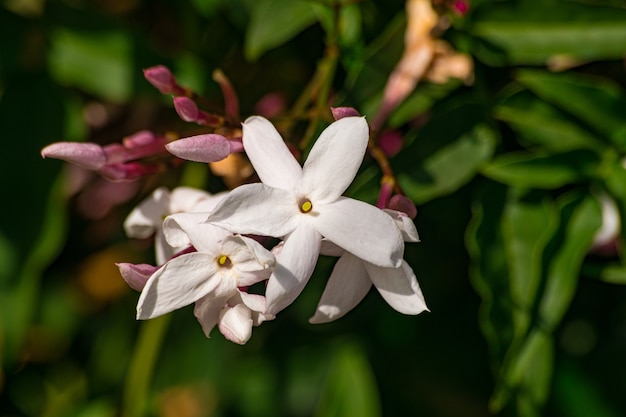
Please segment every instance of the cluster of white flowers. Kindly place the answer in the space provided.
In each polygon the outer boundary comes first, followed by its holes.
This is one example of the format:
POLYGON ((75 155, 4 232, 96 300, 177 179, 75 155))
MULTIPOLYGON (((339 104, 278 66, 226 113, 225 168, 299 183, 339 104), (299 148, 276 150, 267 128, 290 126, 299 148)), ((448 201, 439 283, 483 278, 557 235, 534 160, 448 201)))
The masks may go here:
POLYGON ((261 182, 243 185, 229 192, 216 195, 184 187, 173 190, 158 189, 129 215, 125 223, 128 236, 142 238, 154 234, 158 266, 117 264, 128 284, 141 292, 137 307, 137 319, 151 319, 195 302, 194 313, 207 336, 216 325, 227 339, 242 344, 250 339, 252 327, 271 319, 295 300, 302 291, 312 274, 320 254, 339 257, 310 323, 325 323, 339 318, 356 306, 365 296, 373 284, 390 306, 403 314, 418 314, 428 309, 413 270, 403 259, 404 242, 418 242, 418 235, 412 220, 403 212, 380 209, 364 202, 342 196, 355 177, 366 152, 369 136, 368 125, 363 117, 343 117, 325 129, 312 148, 303 167, 298 163, 273 125, 262 117, 252 116, 243 123, 243 147, 261 182), (248 287, 267 280, 264 295, 248 293, 248 287), (266 248, 262 242, 276 241, 262 237, 278 238, 281 242, 273 248, 266 248))

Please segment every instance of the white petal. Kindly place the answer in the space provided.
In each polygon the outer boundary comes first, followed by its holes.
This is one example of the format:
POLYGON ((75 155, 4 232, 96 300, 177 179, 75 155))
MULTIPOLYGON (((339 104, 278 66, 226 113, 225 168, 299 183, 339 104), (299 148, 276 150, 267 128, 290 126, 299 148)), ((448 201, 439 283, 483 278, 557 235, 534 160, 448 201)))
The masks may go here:
POLYGON ((153 274, 147 282, 140 296, 137 307, 137 319, 147 319, 157 317, 192 303, 214 290, 220 283, 220 277, 216 274, 217 264, 212 256, 200 253, 192 253, 179 256, 171 260, 153 274))
POLYGON ((353 180, 362 162, 366 150, 369 137, 369 129, 364 117, 345 117, 331 124, 323 131, 311 150, 304 165, 302 177, 297 189, 298 193, 308 198, 314 203, 329 203, 341 196, 353 180))
POLYGON ((309 219, 319 233, 332 242, 349 252, 366 261, 380 266, 391 267, 396 267, 401 265, 404 249, 404 243, 400 232, 393 219, 383 211, 371 205, 357 200, 341 197, 336 202, 318 207, 318 212, 309 219))
POLYGON ((275 256, 258 242, 250 238, 237 235, 224 240, 223 245, 224 253, 229 256, 232 262, 236 265, 238 269, 245 271, 257 271, 272 268, 276 262, 275 256))
POLYGON ((366 295, 372 285, 362 260, 346 252, 337 262, 332 272, 318 305, 314 316, 309 319, 309 322, 313 324, 324 323, 338 319, 354 308, 366 295))
POLYGON ((230 341, 243 345, 250 339, 252 332, 253 321, 251 317, 251 311, 243 304, 237 304, 231 308, 227 307, 220 313, 219 328, 220 332, 230 341))
POLYGON ((164 216, 170 214, 169 209, 169 191, 164 187, 160 187, 153 192, 149 197, 144 200, 129 214, 124 223, 124 228, 128 237, 141 238, 146 238, 151 236, 157 228, 160 228, 164 216))
POLYGON ((263 313, 266 309, 266 304, 265 297, 261 295, 255 294, 250 294, 246 292, 240 291, 239 294, 243 303, 251 310, 263 313))
POLYGON ((299 222, 298 218, 301 214, 298 208, 296 199, 293 193, 259 183, 242 185, 230 192, 217 206, 214 211, 210 213, 206 221, 236 233, 281 237, 293 231, 299 222))
POLYGON ((233 235, 232 233, 221 228, 204 222, 209 213, 179 213, 167 217, 163 224, 163 232, 169 244, 176 247, 184 247, 192 244, 198 252, 202 252, 216 256, 221 255, 220 250, 221 242, 226 238, 233 235))
POLYGON ((199 204, 205 201, 214 200, 216 205, 220 198, 216 197, 205 191, 189 187, 182 186, 172 189, 170 196, 170 214, 182 212, 210 211, 210 209, 203 207, 203 210, 195 210, 194 208, 199 204))
POLYGON ((399 211, 388 209, 384 209, 384 211, 392 217, 396 223, 402 234, 405 242, 420 242, 419 236, 414 223, 412 219, 405 213, 399 211))
POLYGON ((339 257, 343 255, 346 251, 334 243, 325 238, 323 238, 321 244, 320 253, 326 256, 339 257))
POLYGON ((272 123, 260 116, 251 116, 243 124, 243 130, 242 139, 244 148, 247 155, 262 182, 269 186, 292 191, 302 175, 302 168, 291 153, 280 135, 272 123))
POLYGON ((206 337, 209 338, 212 330, 218 323, 220 314, 222 310, 226 305, 228 297, 215 298, 209 295, 204 297, 196 302, 194 308, 194 314, 201 325, 201 326, 206 337))
POLYGON ((275 269, 268 282, 266 290, 267 313, 276 314, 292 303, 301 292, 311 276, 319 256, 321 237, 317 232, 304 222, 291 234, 285 240, 275 269))
POLYGON ((370 264, 365 266, 373 283, 381 295, 390 306, 400 313, 411 315, 415 315, 428 310, 422 292, 412 268, 404 260, 400 268, 382 268, 370 264))

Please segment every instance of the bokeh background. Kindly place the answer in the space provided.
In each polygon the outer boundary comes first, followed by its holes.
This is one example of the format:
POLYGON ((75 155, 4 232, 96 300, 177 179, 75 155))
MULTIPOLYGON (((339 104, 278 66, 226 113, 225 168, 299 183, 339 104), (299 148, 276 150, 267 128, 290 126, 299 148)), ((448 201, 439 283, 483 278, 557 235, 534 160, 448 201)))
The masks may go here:
MULTIPOLYGON (((347 316, 327 325, 308 325, 334 260, 322 259, 303 295, 276 319, 255 329, 251 340, 242 347, 227 341, 216 331, 206 340, 189 307, 148 322, 134 321, 137 293, 127 287, 114 262, 154 262, 151 242, 127 239, 121 224, 134 205, 158 186, 194 185, 215 192, 227 188, 226 179, 205 165, 188 163, 140 181, 113 183, 59 161, 41 159, 40 148, 55 141, 89 141, 107 145, 143 129, 186 136, 199 132, 199 127, 179 120, 169 96, 161 94, 144 79, 142 70, 160 63, 169 66, 180 82, 202 95, 213 111, 222 109, 223 97, 211 74, 220 68, 238 92, 242 117, 257 113, 259 101, 269 94, 288 111, 312 79, 331 43, 340 52, 329 81, 329 99, 320 105, 352 106, 373 121, 388 78, 405 51, 406 9, 405 1, 187 0, 2 0, 0 7, 0 136, 2 142, 0 232, 0 415, 33 417, 368 416, 478 417, 490 416, 626 416, 626 281, 619 214, 626 211, 626 72, 626 4, 622 1, 434 1, 433 6, 442 19, 429 35, 472 60, 471 72, 464 79, 422 80, 383 125, 404 138, 401 151, 389 158, 398 180, 418 208, 417 226, 422 242, 407 246, 406 259, 415 270, 431 312, 407 317, 390 308, 374 290, 347 316), (617 225, 599 242, 597 231, 617 218, 617 225)), ((378 165, 369 157, 348 194, 375 203, 382 177, 378 165)))

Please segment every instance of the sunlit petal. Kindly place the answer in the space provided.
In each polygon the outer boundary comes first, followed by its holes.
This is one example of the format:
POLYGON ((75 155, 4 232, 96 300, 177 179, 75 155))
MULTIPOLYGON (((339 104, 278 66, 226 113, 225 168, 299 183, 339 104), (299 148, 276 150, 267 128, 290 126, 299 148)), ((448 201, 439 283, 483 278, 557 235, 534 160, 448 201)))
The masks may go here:
POLYGON ((148 319, 165 314, 194 302, 215 289, 220 284, 219 277, 214 277, 218 267, 212 256, 201 253, 193 253, 180 256, 171 260, 153 274, 147 282, 140 296, 137 307, 137 319, 148 319))
POLYGON ((302 175, 302 168, 291 153, 278 132, 271 122, 260 116, 251 116, 243 124, 243 145, 246 153, 262 182, 267 185, 286 190, 293 190, 302 175))
POLYGON ((298 223, 299 212, 295 195, 291 192, 267 186, 265 184, 255 183, 240 186, 232 191, 222 200, 208 217, 206 222, 222 227, 235 233, 250 234, 279 237, 286 235, 295 229, 298 223))
POLYGON ((353 180, 362 162, 366 150, 369 137, 369 129, 364 117, 347 117, 334 122, 325 129, 315 143, 305 162, 301 181, 298 185, 297 192, 308 198, 315 203, 326 203, 331 202, 341 196, 353 180))
POLYGON ((228 297, 216 298, 209 295, 202 298, 195 303, 194 314, 201 326, 206 337, 209 338, 211 330, 218 324, 220 313, 225 306, 228 300, 228 297))
POLYGON ((354 308, 366 295, 372 285, 362 260, 346 252, 337 262, 329 279, 318 305, 314 316, 309 319, 309 322, 314 324, 330 322, 341 317, 354 308))
POLYGON ((200 252, 204 252, 214 256, 219 255, 220 245, 223 240, 232 235, 232 233, 219 227, 205 223, 208 213, 179 213, 167 217, 163 224, 163 232, 166 239, 169 244, 176 247, 183 247, 191 244, 200 252))
POLYGON ((319 233, 332 242, 349 252, 366 261, 380 266, 393 267, 400 266, 404 250, 404 243, 400 232, 393 219, 383 211, 371 205, 357 200, 342 197, 333 203, 319 207, 317 213, 309 219, 319 233))
POLYGON ((321 236, 312 228, 304 223, 291 233, 285 240, 274 272, 269 279, 266 291, 267 313, 276 314, 292 303, 302 291, 312 273, 318 259, 321 240, 321 236))
POLYGON ((414 223, 412 219, 405 213, 398 211, 387 209, 383 210, 393 218, 402 234, 403 238, 405 242, 420 242, 419 236, 414 223))
POLYGON ((404 260, 400 268, 383 268, 368 264, 364 264, 374 285, 388 304, 397 311, 404 314, 415 315, 428 310, 422 292, 412 268, 404 260))

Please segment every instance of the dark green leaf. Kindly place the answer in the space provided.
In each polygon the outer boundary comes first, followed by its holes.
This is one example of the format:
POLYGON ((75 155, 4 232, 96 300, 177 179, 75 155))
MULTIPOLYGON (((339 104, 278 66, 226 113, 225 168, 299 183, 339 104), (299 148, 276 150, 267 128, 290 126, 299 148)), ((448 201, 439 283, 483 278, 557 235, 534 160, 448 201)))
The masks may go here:
POLYGON ((573 150, 557 154, 541 155, 525 152, 519 152, 506 154, 495 159, 483 168, 482 173, 486 176, 500 182, 513 186, 529 188, 552 189, 583 181, 593 177, 596 173, 600 162, 598 155, 591 151, 585 150, 573 150))
POLYGON ((259 0, 253 4, 250 22, 246 32, 245 53, 247 59, 253 61, 257 59, 264 53, 288 41, 303 30, 313 24, 317 19, 311 3, 305 0, 259 0))
POLYGON ((450 111, 439 113, 420 131, 418 137, 396 157, 395 162, 398 181, 411 199, 419 204, 453 192, 471 180, 480 168, 493 155, 496 139, 495 133, 485 124, 480 122, 482 115, 480 106, 470 105, 462 105, 450 111))
POLYGON ((568 2, 527 2, 486 4, 475 11, 475 17, 471 30, 472 35, 487 42, 487 45, 481 44, 482 48, 477 48, 476 53, 493 64, 501 65, 505 64, 544 65, 548 63, 556 64, 557 60, 566 61, 578 61, 612 59, 618 59, 626 55, 626 9, 615 7, 596 7, 568 2), (487 47, 493 51, 499 50, 499 56, 487 52, 487 47))

